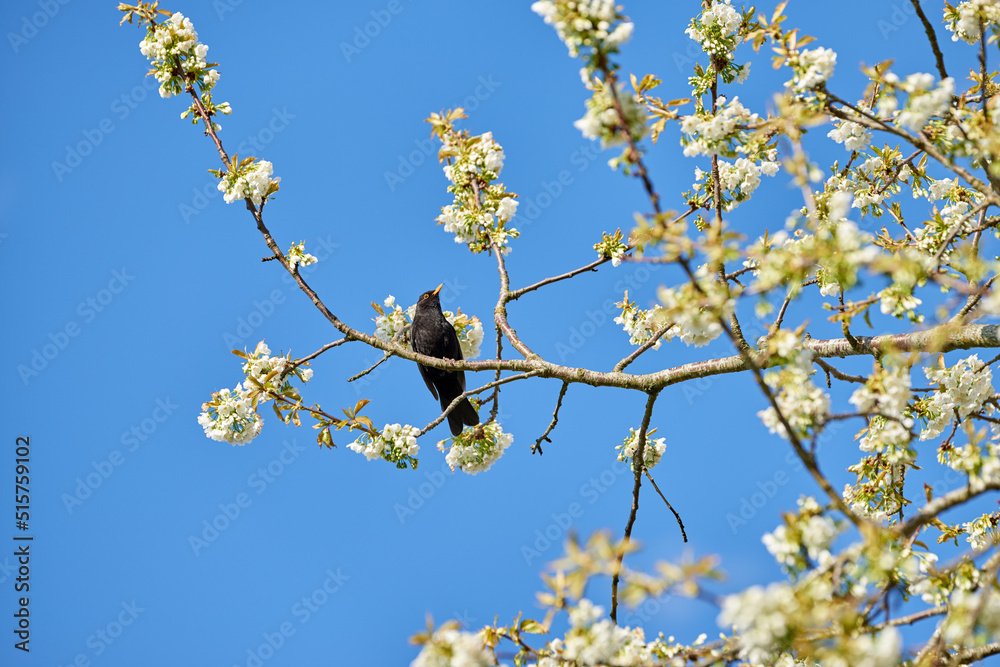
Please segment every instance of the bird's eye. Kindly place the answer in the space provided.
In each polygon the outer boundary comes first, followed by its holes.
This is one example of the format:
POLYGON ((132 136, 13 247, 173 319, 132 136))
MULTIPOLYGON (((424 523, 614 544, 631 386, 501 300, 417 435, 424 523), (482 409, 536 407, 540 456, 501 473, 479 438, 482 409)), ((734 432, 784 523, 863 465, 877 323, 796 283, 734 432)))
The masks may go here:
POLYGON ((426 299, 430 297, 426 294, 423 294, 421 297, 422 301, 424 299, 426 299))

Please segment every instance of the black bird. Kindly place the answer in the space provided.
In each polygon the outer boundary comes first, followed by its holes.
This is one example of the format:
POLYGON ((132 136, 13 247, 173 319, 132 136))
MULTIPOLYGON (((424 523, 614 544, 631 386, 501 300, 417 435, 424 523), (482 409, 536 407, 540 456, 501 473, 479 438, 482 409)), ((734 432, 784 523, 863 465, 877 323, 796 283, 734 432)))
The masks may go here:
MULTIPOLYGON (((458 338, 453 326, 443 315, 440 304, 439 295, 443 283, 437 289, 423 293, 418 300, 410 330, 410 338, 413 349, 419 353, 442 359, 462 360, 463 356, 458 338)), ((442 411, 448 407, 453 400, 465 391, 465 371, 451 371, 438 369, 418 364, 420 373, 433 396, 440 401, 442 411)), ((464 399, 447 417, 452 434, 456 436, 462 431, 464 425, 479 425, 479 415, 468 399, 464 399)))

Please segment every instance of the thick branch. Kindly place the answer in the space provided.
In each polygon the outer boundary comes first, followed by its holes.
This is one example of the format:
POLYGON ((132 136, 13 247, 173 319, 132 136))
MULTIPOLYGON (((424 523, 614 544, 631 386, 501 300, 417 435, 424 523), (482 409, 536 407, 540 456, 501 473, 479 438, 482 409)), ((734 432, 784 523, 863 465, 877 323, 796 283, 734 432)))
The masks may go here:
POLYGON ((1000 480, 994 479, 986 482, 975 482, 954 490, 927 503, 919 512, 897 528, 898 532, 903 536, 909 537, 923 526, 935 520, 946 510, 957 505, 964 503, 986 491, 1000 489, 1000 480))
POLYGON ((919 0, 911 0, 911 3, 915 9, 918 16, 922 22, 930 44, 935 56, 937 68, 941 78, 944 79, 948 77, 945 66, 943 56, 937 41, 934 29, 921 7, 919 0))

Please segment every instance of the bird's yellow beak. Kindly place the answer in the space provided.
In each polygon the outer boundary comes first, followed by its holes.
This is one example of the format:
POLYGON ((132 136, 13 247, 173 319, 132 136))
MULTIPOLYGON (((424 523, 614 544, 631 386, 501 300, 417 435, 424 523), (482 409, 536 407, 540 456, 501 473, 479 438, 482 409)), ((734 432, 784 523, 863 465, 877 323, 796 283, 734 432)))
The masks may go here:
POLYGON ((436 296, 439 293, 443 286, 443 283, 442 283, 431 293, 436 296))

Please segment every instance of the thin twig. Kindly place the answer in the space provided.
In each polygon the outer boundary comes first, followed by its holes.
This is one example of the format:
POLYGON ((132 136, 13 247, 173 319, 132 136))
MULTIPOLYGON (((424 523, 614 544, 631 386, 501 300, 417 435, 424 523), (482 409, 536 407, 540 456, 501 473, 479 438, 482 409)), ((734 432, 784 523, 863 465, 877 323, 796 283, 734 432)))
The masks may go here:
POLYGON ((639 505, 639 496, 644 466, 644 451, 646 443, 646 437, 658 391, 648 393, 644 415, 640 427, 636 451, 632 459, 632 463, 634 471, 634 483, 632 497, 632 504, 623 539, 619 547, 613 571, 612 582, 612 605, 610 615, 613 622, 617 623, 618 587, 624 554, 629 544, 639 505))
POLYGON ((441 423, 462 401, 462 400, 497 386, 511 382, 538 376, 538 371, 531 371, 525 373, 509 376, 497 381, 491 382, 476 389, 466 391, 456 397, 437 418, 424 427, 416 436, 417 439, 441 423))
POLYGON ((563 383, 559 393, 556 406, 553 413, 551 421, 544 433, 537 439, 535 444, 531 448, 531 454, 537 453, 540 455, 544 454, 540 445, 543 441, 552 443, 548 436, 555 427, 558 421, 558 413, 569 385, 568 381, 563 383))
POLYGON ((536 283, 510 292, 509 301, 516 300, 525 294, 538 289, 546 285, 570 278, 588 271, 596 271, 598 266, 611 261, 611 258, 603 257, 597 260, 577 269, 565 273, 560 275, 547 278, 536 283))
POLYGON ((287 371, 290 372, 302 364, 320 356, 323 353, 344 343, 356 340, 347 335, 346 337, 330 343, 326 344, 316 351, 296 360, 287 371))
POLYGON ((867 382, 867 378, 862 376, 852 375, 844 373, 825 361, 817 357, 812 360, 828 374, 840 380, 855 383, 863 384, 867 382))
MULTIPOLYGON (((495 420, 499 412, 499 387, 497 387, 491 395, 483 403, 493 401, 493 405, 490 414, 490 420, 495 420)), ((496 358, 499 362, 502 357, 502 343, 503 337, 502 332, 498 324, 495 324, 496 336, 496 358)), ((501 376, 501 371, 498 367, 494 379, 499 380, 501 376)))
POLYGON ((352 382, 361 378, 365 376, 373 371, 392 356, 390 353, 386 352, 382 358, 378 361, 368 368, 347 379, 347 382, 352 382))
POLYGON ((613 370, 615 372, 621 372, 642 354, 654 346, 660 338, 676 325, 673 322, 661 328, 647 341, 629 355, 616 364, 613 370))
POLYGON ((666 505, 674 515, 682 534, 683 542, 687 543, 688 539, 686 533, 682 520, 679 514, 672 506, 666 498, 647 469, 643 469, 646 476, 652 484, 654 488, 666 505))

